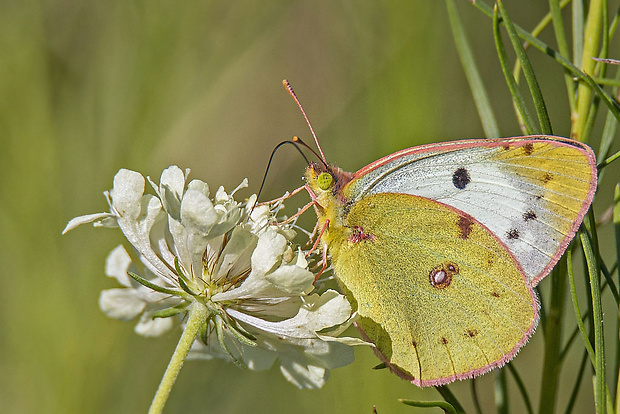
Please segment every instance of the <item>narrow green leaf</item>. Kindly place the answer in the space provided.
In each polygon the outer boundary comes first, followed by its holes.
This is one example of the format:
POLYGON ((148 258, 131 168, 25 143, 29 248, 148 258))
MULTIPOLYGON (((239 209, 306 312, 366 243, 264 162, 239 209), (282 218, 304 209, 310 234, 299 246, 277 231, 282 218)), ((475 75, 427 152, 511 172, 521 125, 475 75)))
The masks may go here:
POLYGON ((506 370, 498 370, 495 375, 494 390, 495 401, 496 411, 499 414, 508 414, 509 410, 509 397, 507 388, 506 375, 506 370))
POLYGON ((489 99, 486 89, 484 85, 473 55, 472 50, 468 41, 454 1, 455 0, 446 0, 449 18, 455 44, 461 63, 468 81, 485 135, 488 138, 500 137, 499 129, 489 99))
MULTIPOLYGON (((604 128, 602 133, 600 145, 597 154, 598 159, 607 158, 616 133, 618 122, 610 112, 607 112, 604 128)), ((613 82, 617 82, 612 90, 612 94, 617 97, 618 93, 620 84, 620 68, 616 68, 616 75, 613 82)), ((599 174, 599 179, 601 178, 599 174)))
POLYGON ((579 371, 576 377, 575 376, 575 381, 566 410, 565 409, 565 414, 571 414, 576 400, 578 395, 582 380, 584 376, 585 369, 588 358, 588 352, 584 351, 581 361, 579 371))
POLYGON ((602 287, 601 292, 607 285, 611 293, 614 298, 616 305, 620 305, 620 295, 617 288, 612 276, 612 272, 610 272, 600 256, 599 259, 601 270, 605 278, 605 282, 608 283, 602 287))
POLYGON ((535 123, 528 110, 522 95, 510 69, 508 59, 501 35, 500 28, 500 20, 497 8, 495 7, 493 17, 493 29, 497 52, 501 67, 505 77, 506 82, 511 94, 514 103, 523 121, 524 127, 525 125, 526 134, 530 135, 540 133, 540 131, 535 127, 535 123))
POLYGON ((589 336, 584 325, 584 321, 581 316, 581 312, 579 307, 573 270, 572 259, 572 251, 569 249, 567 252, 567 269, 569 277, 569 284, 571 296, 572 301, 575 314, 575 318, 586 349, 593 365, 594 365, 595 361, 595 354, 589 339, 589 336))
POLYGON ((543 413, 550 413, 555 411, 555 405, 557 401, 557 390, 561 365, 561 361, 560 357, 562 342, 562 321, 563 321, 567 279, 566 277, 567 267, 566 257, 563 257, 551 273, 551 292, 544 332, 545 345, 542 377, 544 380, 541 384, 541 395, 538 412, 543 413))
MULTIPOLYGON (((569 59, 570 57, 567 39, 563 21, 561 8, 563 7, 558 0, 549 0, 550 7, 554 31, 560 54, 569 59)), ((565 80, 569 105, 571 113, 575 110, 575 85, 571 73, 565 68, 565 80)))
MULTIPOLYGON (((600 280, 597 256, 594 251, 593 242, 586 232, 581 232, 580 237, 587 264, 587 269, 590 281, 590 288, 593 306, 595 361, 594 365, 596 378, 595 397, 595 403, 598 413, 606 412, 606 394, 605 371, 604 339, 602 307, 600 293, 600 280)), ((587 215, 592 216, 592 209, 587 215)), ((589 221, 593 222, 592 217, 589 221)))
MULTIPOLYGON (((593 77, 593 79, 597 84, 604 85, 608 85, 617 87, 620 86, 620 80, 616 78, 614 79, 607 78, 593 77)), ((616 121, 614 120, 614 122, 618 122, 616 121)))
POLYGON ((512 22, 509 17, 506 9, 501 0, 498 0, 497 3, 510 40, 520 63, 530 91, 536 110, 538 117, 541 133, 548 135, 552 135, 553 133, 543 96, 535 76, 533 68, 530 61, 512 22))
POLYGON ((168 308, 153 312, 152 317, 155 318, 164 318, 176 315, 182 313, 187 312, 187 307, 189 306, 189 302, 184 302, 176 306, 168 308))
MULTIPOLYGON (((616 320, 616 330, 615 341, 616 345, 614 377, 615 387, 615 409, 616 413, 620 413, 620 341, 619 337, 620 333, 620 312, 619 310, 616 320)), ((614 229, 616 248, 616 263, 620 263, 620 183, 615 185, 614 194, 614 202, 612 220, 614 229)), ((620 286, 620 271, 618 271, 619 283, 620 286)))
POLYGON ((573 62, 576 67, 580 67, 583 54, 583 31, 585 19, 583 10, 584 4, 582 1, 572 1, 572 27, 573 49, 573 62))
POLYGON ((436 387, 436 389, 444 399, 448 403, 455 409, 457 414, 464 414, 465 410, 464 409, 458 400, 450 390, 447 385, 436 387))
POLYGON ((162 287, 151 282, 132 272, 128 272, 128 275, 137 282, 155 291, 162 293, 180 297, 187 300, 189 298, 185 292, 179 290, 167 288, 162 287))
MULTIPOLYGON (((545 43, 531 35, 531 34, 516 24, 515 28, 519 36, 534 47, 552 58, 559 63, 565 68, 569 70, 572 74, 592 87, 594 91, 603 101, 614 115, 616 119, 620 120, 620 105, 598 85, 593 80, 589 75, 583 72, 566 58, 545 43)), ((492 8, 482 0, 477 0, 471 4, 492 19, 494 13, 492 8)))
POLYGON ((619 158, 620 158, 620 151, 616 152, 616 153, 609 157, 599 164, 598 164, 597 168, 600 170, 606 167, 619 158))
POLYGON ((234 364, 240 368, 247 369, 247 366, 231 352, 226 343, 224 322, 222 318, 217 314, 214 319, 215 319, 215 326, 218 340, 221 347, 228 355, 231 359, 234 364))
POLYGON ((476 384, 477 384, 476 378, 473 378, 470 382, 470 387, 472 398, 476 412, 476 414, 482 414, 482 411, 480 403, 478 396, 477 388, 476 384))
POLYGON ((413 400, 399 399, 398 401, 406 405, 418 407, 422 407, 426 408, 435 407, 441 408, 444 412, 452 414, 457 414, 457 412, 453 406, 446 402, 442 401, 417 401, 413 400))
POLYGON ((511 362, 507 366, 508 370, 512 375, 516 383, 521 395, 527 411, 529 414, 533 414, 533 409, 530 398, 524 383, 516 369, 511 362))
MULTIPOLYGON (((598 56, 599 42, 601 35, 603 12, 603 7, 602 0, 591 0, 590 2, 585 25, 583 51, 581 65, 582 72, 589 75, 595 75, 595 68, 596 62, 590 58, 598 56)), ((577 107, 576 112, 572 114, 574 122, 572 130, 572 136, 580 140, 586 137, 585 129, 587 124, 588 116, 591 110, 593 89, 591 85, 580 82, 577 93, 577 107)))

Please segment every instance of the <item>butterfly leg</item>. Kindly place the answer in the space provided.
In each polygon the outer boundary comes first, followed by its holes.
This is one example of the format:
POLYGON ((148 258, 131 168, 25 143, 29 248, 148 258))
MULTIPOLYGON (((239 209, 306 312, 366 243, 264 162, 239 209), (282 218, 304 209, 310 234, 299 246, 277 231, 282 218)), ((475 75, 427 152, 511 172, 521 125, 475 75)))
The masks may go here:
POLYGON ((317 273, 315 277, 314 281, 315 283, 326 269, 327 267, 327 252, 328 254, 327 246, 328 245, 324 244, 322 250, 322 266, 318 273, 317 273))
POLYGON ((278 225, 287 224, 293 221, 306 211, 312 206, 314 205, 314 202, 310 202, 297 211, 298 212, 285 220, 281 222, 277 223, 278 225))
POLYGON ((257 203, 256 206, 260 206, 265 205, 276 203, 287 199, 300 192, 305 189, 307 190, 306 185, 305 185, 293 190, 293 191, 282 196, 274 199, 263 202, 257 203))

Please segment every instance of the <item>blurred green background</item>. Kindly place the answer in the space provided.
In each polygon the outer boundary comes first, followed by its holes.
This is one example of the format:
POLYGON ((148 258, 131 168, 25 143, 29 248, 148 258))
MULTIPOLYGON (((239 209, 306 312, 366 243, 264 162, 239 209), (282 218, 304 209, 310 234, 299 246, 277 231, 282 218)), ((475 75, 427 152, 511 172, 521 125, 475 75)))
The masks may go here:
MULTIPOLYGON (((329 160, 352 172, 382 155, 422 143, 484 136, 453 42, 443 1, 235 1, 118 1, 33 0, 24 2, 0 1, 0 262, 2 269, 0 299, 0 413, 145 413, 180 333, 176 330, 159 339, 146 339, 133 334, 133 325, 106 318, 98 309, 98 292, 115 284, 102 273, 105 255, 123 240, 118 230, 82 228, 60 237, 69 218, 108 209, 101 191, 111 188, 113 175, 120 168, 134 169, 157 180, 162 169, 173 163, 192 170, 191 176, 231 190, 245 177, 250 178, 250 192, 256 192, 272 147, 296 134, 310 142, 310 134, 298 109, 280 83, 289 78, 311 120, 329 160)), ((276 368, 266 372, 246 372, 221 361, 186 363, 169 401, 166 412, 254 413, 315 412, 370 413, 374 404, 380 413, 409 413, 421 410, 398 403, 397 398, 439 400, 435 389, 420 389, 384 371, 370 370, 377 362, 369 349, 359 349, 353 365, 333 371, 324 389, 316 391, 299 390, 287 383, 276 368)), ((520 135, 493 45, 491 22, 463 0, 458 5, 504 135, 520 135)), ((570 125, 561 70, 538 52, 531 55, 540 76, 556 134, 568 136, 570 125)), ((284 147, 275 159, 262 200, 277 196, 300 185, 305 163, 292 148, 284 147)), ((542 336, 536 333, 514 362, 528 381, 535 402, 538 398, 542 336)), ((530 30, 547 11, 547 2, 529 1, 526 9, 516 0, 506 2, 514 20, 530 30)), ((485 408, 492 409, 493 373, 477 380, 485 408)), ((469 406, 469 381, 452 385, 452 390, 469 406)), ((591 408, 590 380, 585 380, 579 403, 591 408)), ((509 382, 515 411, 524 409, 513 383, 509 382)), ((313 222, 310 212, 301 223, 311 229, 313 222)), ((300 196, 289 207, 305 204, 307 198, 300 196)), ((601 206, 609 205, 611 192, 607 191, 601 206)), ((566 366, 566 379, 575 372, 566 366)))

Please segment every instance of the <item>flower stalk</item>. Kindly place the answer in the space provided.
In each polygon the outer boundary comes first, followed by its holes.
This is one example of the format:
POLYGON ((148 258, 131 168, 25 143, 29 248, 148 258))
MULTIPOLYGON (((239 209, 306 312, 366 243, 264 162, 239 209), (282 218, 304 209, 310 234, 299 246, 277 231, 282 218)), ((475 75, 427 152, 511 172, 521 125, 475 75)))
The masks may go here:
POLYGON ((161 413, 163 409, 175 382, 199 331, 209 313, 208 309, 205 305, 198 301, 194 301, 189 307, 188 317, 185 328, 176 347, 148 411, 149 414, 157 414, 161 413))

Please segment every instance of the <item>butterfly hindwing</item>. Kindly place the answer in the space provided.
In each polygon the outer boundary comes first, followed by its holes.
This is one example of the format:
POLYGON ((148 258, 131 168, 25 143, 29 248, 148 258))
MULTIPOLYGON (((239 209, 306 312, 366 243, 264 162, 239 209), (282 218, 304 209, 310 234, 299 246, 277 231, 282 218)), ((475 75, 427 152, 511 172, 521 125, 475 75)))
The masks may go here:
POLYGON ((372 194, 387 193, 402 193, 423 196, 452 206, 474 217, 499 238, 518 260, 530 283, 535 286, 554 266, 577 230, 591 202, 596 186, 596 160, 590 148, 575 141, 560 138, 540 136, 508 139, 455 141, 451 143, 433 144, 401 151, 381 159, 357 172, 345 190, 345 196, 355 203, 372 194))
POLYGON ((510 360, 531 334, 537 322, 538 304, 532 288, 526 280, 516 259, 490 231, 471 216, 447 205, 421 197, 404 194, 382 193, 365 196, 350 209, 343 223, 349 231, 347 239, 333 245, 331 250, 335 271, 360 315, 358 326, 367 338, 377 345, 377 353, 395 372, 421 386, 438 385, 483 373, 510 360))

